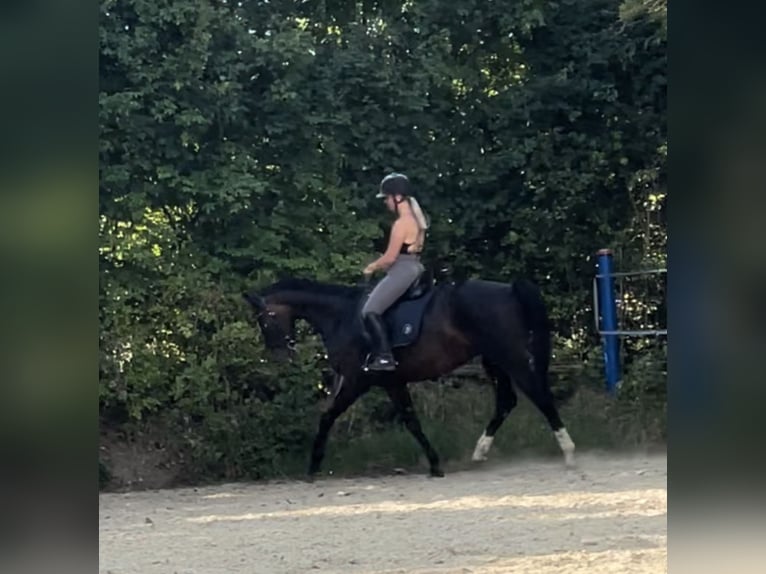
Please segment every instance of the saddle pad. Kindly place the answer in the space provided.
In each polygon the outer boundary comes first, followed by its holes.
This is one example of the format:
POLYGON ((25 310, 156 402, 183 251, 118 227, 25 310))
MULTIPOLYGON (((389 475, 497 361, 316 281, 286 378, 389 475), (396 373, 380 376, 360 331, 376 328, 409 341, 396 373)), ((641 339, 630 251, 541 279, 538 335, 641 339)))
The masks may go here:
POLYGON ((384 313, 384 320, 387 326, 392 347, 401 347, 408 346, 416 342, 420 334, 424 313, 436 290, 431 288, 426 294, 416 299, 409 299, 401 300, 384 313))

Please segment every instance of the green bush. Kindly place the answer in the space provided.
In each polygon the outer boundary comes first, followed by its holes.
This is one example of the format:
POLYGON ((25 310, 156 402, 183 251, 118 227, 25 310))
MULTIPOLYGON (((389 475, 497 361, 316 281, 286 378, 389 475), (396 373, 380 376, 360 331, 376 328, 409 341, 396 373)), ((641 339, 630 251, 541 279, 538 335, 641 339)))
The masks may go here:
MULTIPOLYGON (((478 276, 507 282, 524 275, 542 285, 556 335, 553 386, 584 445, 617 447, 665 438, 664 357, 629 347, 622 392, 616 401, 603 396, 600 350, 593 332, 591 287, 595 249, 612 246, 626 268, 663 264, 666 251, 666 48, 664 7, 614 0, 553 3, 426 0, 408 3, 302 3, 297 13, 291 3, 121 0, 100 3, 100 176, 99 187, 100 287, 99 413, 103 432, 122 440, 161 440, 182 480, 256 478, 303 471, 324 398, 321 350, 312 338, 294 365, 274 364, 266 353, 240 292, 287 274, 350 284, 384 243, 384 211, 373 193, 384 171, 407 171, 432 222, 423 261, 449 279, 478 276)), ((329 465, 351 473, 377 466, 422 464, 417 446, 397 421, 384 394, 372 392, 339 421, 328 444, 329 465)), ((448 463, 461 464, 493 409, 491 388, 467 383, 458 388, 427 383, 412 391, 426 430, 448 463)), ((556 446, 543 422, 523 400, 496 442, 501 453, 537 448, 554 453, 556 446)), ((631 293, 638 301, 649 297, 648 288, 631 293)))

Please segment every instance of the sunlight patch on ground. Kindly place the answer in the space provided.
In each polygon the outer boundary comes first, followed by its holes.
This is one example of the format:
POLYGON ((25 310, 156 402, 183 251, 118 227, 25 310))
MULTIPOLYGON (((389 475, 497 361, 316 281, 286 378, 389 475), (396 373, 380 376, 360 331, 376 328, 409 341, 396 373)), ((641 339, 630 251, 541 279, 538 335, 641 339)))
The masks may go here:
POLYGON ((188 518, 187 522, 204 523, 318 516, 349 516, 376 513, 408 513, 420 511, 457 511, 504 507, 551 510, 560 509, 584 509, 584 513, 562 513, 548 514, 534 513, 534 518, 567 519, 609 517, 621 515, 642 516, 657 516, 667 513, 667 491, 663 489, 650 489, 600 493, 571 492, 552 495, 491 497, 487 496, 469 496, 424 503, 389 501, 374 503, 320 506, 301 509, 230 515, 208 515, 188 518), (601 511, 595 510, 602 506, 608 507, 601 511))

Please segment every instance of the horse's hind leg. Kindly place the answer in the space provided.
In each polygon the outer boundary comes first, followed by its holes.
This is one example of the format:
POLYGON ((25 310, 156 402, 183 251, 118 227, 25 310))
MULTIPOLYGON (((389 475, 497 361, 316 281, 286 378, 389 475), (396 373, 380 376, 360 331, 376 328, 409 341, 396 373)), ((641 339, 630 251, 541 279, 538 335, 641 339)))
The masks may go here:
POLYGON ((545 383, 544 379, 535 372, 529 360, 518 357, 514 359, 508 359, 503 366, 508 371, 514 382, 529 398, 545 417, 551 427, 561 449, 567 466, 574 466, 574 457, 575 445, 561 419, 554 403, 554 398, 549 386, 545 383))
POLYGON ((495 385, 496 403, 495 413, 477 442, 472 458, 473 461, 483 461, 487 459, 487 454, 492 444, 495 434, 517 403, 517 397, 511 383, 510 377, 501 369, 484 359, 483 364, 485 370, 488 376, 493 380, 495 385))
POLYGON ((430 475, 436 477, 443 477, 444 473, 441 468, 438 455, 423 432, 419 421, 415 412, 410 393, 405 384, 392 384, 384 387, 390 398, 400 414, 405 425, 421 446, 428 459, 430 467, 430 475))

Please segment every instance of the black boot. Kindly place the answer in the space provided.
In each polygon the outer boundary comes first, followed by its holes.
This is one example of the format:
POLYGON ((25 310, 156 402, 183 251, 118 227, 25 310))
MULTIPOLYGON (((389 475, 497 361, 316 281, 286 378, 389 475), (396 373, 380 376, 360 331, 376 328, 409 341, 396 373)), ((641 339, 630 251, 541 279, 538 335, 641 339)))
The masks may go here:
POLYGON ((395 362, 391 349, 387 331, 384 321, 380 315, 373 313, 368 313, 365 317, 366 326, 372 340, 373 350, 373 356, 366 366, 366 369, 377 371, 395 371, 395 362))

